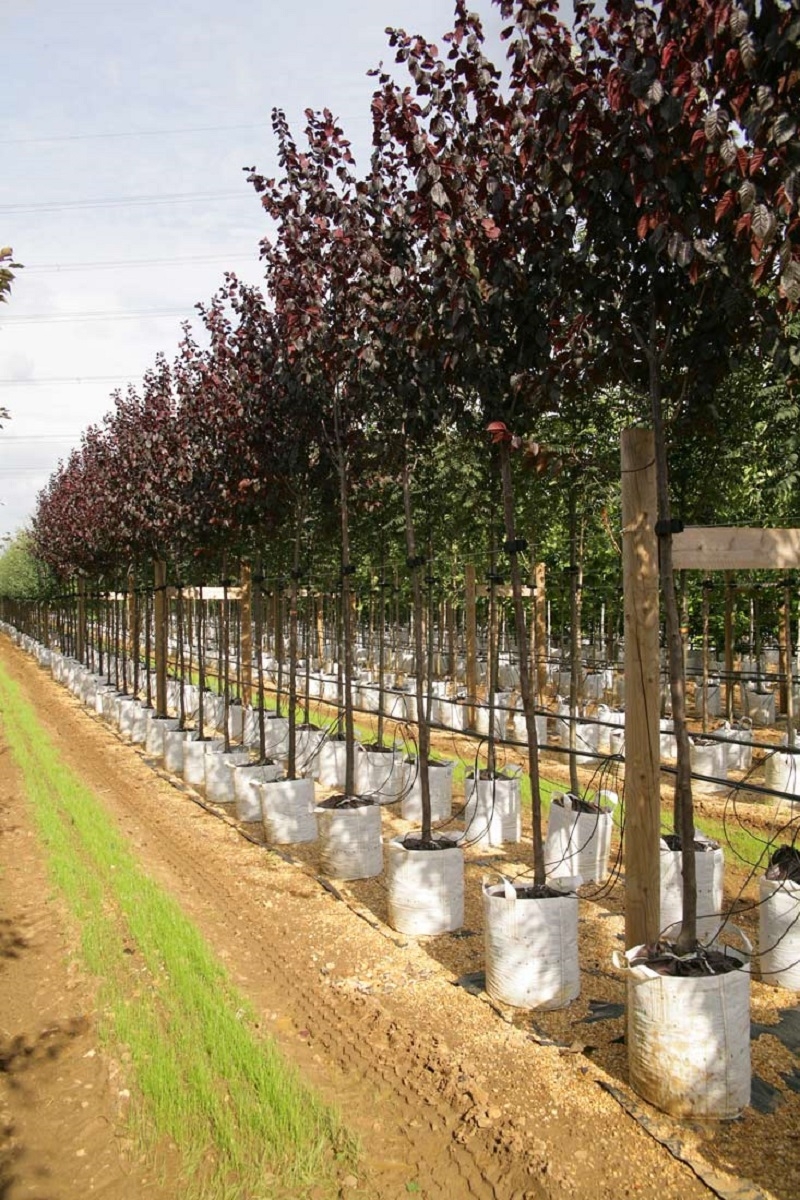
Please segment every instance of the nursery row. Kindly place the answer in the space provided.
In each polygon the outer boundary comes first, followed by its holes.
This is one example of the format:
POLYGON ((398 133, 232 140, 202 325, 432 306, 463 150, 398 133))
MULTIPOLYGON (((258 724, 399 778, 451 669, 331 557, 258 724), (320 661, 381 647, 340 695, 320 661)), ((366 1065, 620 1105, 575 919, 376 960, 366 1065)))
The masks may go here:
MULTIPOLYGON (((81 664, 16 633, 14 638, 90 709, 118 727, 120 734, 215 804, 230 805, 241 823, 262 823, 268 843, 279 845, 318 841, 320 871, 335 880, 363 878, 385 870, 390 924, 408 935, 432 935, 459 929, 463 919, 465 853, 512 845, 521 838, 520 769, 509 764, 490 778, 478 759, 464 780, 464 795, 453 798, 454 764, 433 759, 428 766, 436 824, 436 853, 426 853, 415 834, 395 835, 384 844, 384 811, 393 810, 412 823, 420 820, 419 766, 405 748, 359 747, 358 797, 339 796, 344 760, 335 729, 299 729, 301 777, 285 778, 289 719, 241 705, 231 706, 226 722, 222 698, 209 694, 205 728, 185 729, 177 716, 161 717, 81 664), (266 738, 270 761, 258 760, 259 743, 266 738)), ((739 1111, 749 1100, 749 1009, 747 995, 750 955, 724 946, 729 926, 723 910, 723 850, 700 839, 697 850, 700 937, 718 947, 728 968, 709 995, 709 976, 700 981, 701 1011, 710 1031, 702 1049, 685 1029, 686 980, 662 975, 629 952, 630 974, 628 1030, 631 1080, 646 1098, 673 1113, 721 1116, 739 1111), (672 1041, 672 1063, 663 1064, 664 1037, 672 1041)), ((557 791, 551 797, 546 844, 548 896, 539 896, 526 877, 483 886, 486 990, 493 999, 519 1007, 546 1008, 570 1004, 579 991, 577 885, 605 880, 610 869, 616 793, 600 791, 593 804, 557 791)), ((759 971, 762 979, 800 989, 800 886, 773 866, 761 883, 759 971)), ((682 855, 662 841, 660 889, 663 921, 680 920, 682 855)), ((170 705, 177 712, 182 689, 186 719, 197 722, 198 688, 170 680, 170 705)))

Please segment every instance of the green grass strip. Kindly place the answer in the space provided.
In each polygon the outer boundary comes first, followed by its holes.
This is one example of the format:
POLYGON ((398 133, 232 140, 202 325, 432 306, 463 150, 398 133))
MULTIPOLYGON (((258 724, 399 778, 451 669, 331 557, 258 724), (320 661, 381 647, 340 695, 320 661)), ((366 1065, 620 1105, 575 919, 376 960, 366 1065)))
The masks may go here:
POLYGON ((48 855, 51 877, 80 926, 82 955, 87 968, 99 979, 100 1034, 129 1065, 135 1132, 144 1148, 157 1155, 159 1147, 172 1143, 179 1151, 185 1169, 187 1195, 224 1200, 271 1200, 284 1196, 302 1196, 312 1186, 333 1185, 337 1161, 353 1161, 354 1145, 336 1113, 323 1104, 284 1061, 272 1042, 255 1031, 255 1015, 176 903, 142 871, 103 807, 65 765, 18 688, 0 668, 0 701, 7 740, 24 778, 27 796, 48 855))

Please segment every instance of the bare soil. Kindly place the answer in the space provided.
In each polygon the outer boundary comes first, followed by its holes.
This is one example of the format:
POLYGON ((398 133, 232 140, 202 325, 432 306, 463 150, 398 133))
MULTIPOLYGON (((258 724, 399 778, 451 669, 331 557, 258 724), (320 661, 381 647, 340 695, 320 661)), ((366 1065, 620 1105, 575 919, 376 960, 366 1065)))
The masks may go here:
MULTIPOLYGON (((169 780, 2 637, 0 658, 27 695, 67 762, 97 794, 145 867, 178 901, 201 931, 287 1055, 328 1099, 338 1103, 364 1147, 363 1170, 343 1181, 342 1196, 360 1200, 399 1200, 415 1193, 429 1200, 545 1200, 551 1198, 690 1200, 711 1194, 752 1200, 772 1194, 790 1200, 800 1194, 800 1097, 783 1078, 797 1073, 797 1055, 767 1032, 753 1042, 754 1073, 776 1094, 773 1113, 750 1109, 736 1122, 706 1127, 671 1122, 636 1099, 628 1088, 624 1045, 624 984, 609 964, 623 927, 621 884, 588 891, 581 903, 582 998, 564 1012, 529 1014, 493 1005, 481 989, 482 951, 480 880, 487 872, 524 870, 525 847, 511 863, 498 852, 469 850, 465 930, 438 938, 409 939, 388 928, 385 886, 381 879, 343 885, 320 877, 315 846, 282 852, 264 846, 259 826, 237 826, 229 810, 205 806, 195 794, 169 780)), ((3 868, 0 880, 0 1194, 3 1200, 179 1196, 177 1180, 139 1160, 125 1124, 126 1070, 98 1042, 93 983, 76 969, 72 955, 76 934, 50 893, 17 771, 0 745, 0 830, 3 868)), ((753 1021, 775 1027, 795 995, 753 984, 753 1021)), ((386 836, 410 827, 385 809, 386 836)))

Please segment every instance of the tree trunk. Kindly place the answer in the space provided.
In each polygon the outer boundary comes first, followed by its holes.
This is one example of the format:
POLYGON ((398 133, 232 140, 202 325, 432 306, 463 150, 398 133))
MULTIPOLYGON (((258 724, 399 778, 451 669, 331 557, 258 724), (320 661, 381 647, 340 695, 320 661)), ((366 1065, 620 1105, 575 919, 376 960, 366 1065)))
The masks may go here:
POLYGON ((198 740, 204 740, 204 700, 206 680, 205 671, 205 608, 203 598, 203 586, 201 582, 198 587, 198 595, 195 626, 196 626, 198 673, 198 723, 197 736, 198 740))
POLYGON ((344 728, 346 751, 345 796, 355 795, 355 746, 352 692, 353 664, 353 632, 350 579, 353 569, 350 559, 349 514, 349 486, 347 453, 342 428, 339 392, 335 390, 333 402, 336 455, 339 479, 339 493, 342 561, 341 611, 344 656, 343 671, 343 686, 344 728))
POLYGON ((528 768, 531 786, 533 835, 534 881, 535 886, 544 886, 546 880, 545 869, 537 736, 534 701, 530 677, 528 639, 522 593, 522 582, 518 558, 520 543, 516 540, 514 505, 514 495, 509 446, 504 441, 500 446, 500 458, 506 547, 509 557, 515 628, 519 658, 520 694, 524 712, 528 745, 528 768))
POLYGON ((569 708, 570 733, 569 740, 570 753, 569 758, 570 790, 575 797, 580 796, 580 782, 578 774, 577 753, 578 695, 581 666, 580 656, 581 642, 581 595, 582 591, 581 542, 577 512, 576 480, 571 480, 569 493, 570 599, 570 675, 569 708))
POLYGON ((296 779, 296 730, 298 636, 298 580, 300 572, 300 553, 302 522, 301 515, 298 511, 295 533, 289 597, 289 669, 288 714, 289 730, 287 776, 290 780, 296 779))
POLYGON ((412 581, 415 651, 415 675, 418 729, 418 763, 421 797, 422 823, 421 837, 423 844, 430 843, 432 836, 432 825, 429 772, 428 766, 430 749, 429 714, 425 707, 426 681, 427 672, 424 650, 424 629, 425 621, 422 588, 422 572, 425 562, 424 557, 417 554, 411 495, 411 482, 408 458, 408 447, 406 446, 402 474, 402 484, 405 520, 407 559, 412 581))
POLYGON ((263 661, 264 621, 263 569, 259 555, 256 561, 256 572, 252 579, 255 587, 254 594, 254 606, 256 654, 257 701, 258 709, 259 741, 259 762, 263 764, 266 759, 265 698, 263 661))
POLYGON ((694 829, 689 740, 686 723, 684 656, 673 564, 671 522, 666 440, 656 346, 655 328, 652 328, 649 348, 650 396, 654 431, 660 539, 660 572, 664 605, 674 731, 677 747, 677 762, 674 793, 674 813, 675 829, 681 841, 683 877, 683 918, 677 945, 678 953, 691 953, 697 945, 697 898, 694 847, 694 829))

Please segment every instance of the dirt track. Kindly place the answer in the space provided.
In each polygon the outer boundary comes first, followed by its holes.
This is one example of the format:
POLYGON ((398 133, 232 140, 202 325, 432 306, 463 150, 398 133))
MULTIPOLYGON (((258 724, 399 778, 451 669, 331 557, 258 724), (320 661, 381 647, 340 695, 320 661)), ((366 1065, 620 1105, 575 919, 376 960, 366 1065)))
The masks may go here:
MULTIPOLYGON (((428 1199, 472 1197, 488 1200, 570 1196, 614 1200, 626 1196, 686 1200, 710 1194, 707 1188, 631 1118, 600 1083, 619 1084, 585 1054, 542 1043, 525 1020, 509 1023, 486 1002, 455 985, 446 957, 390 931, 369 911, 366 920, 320 885, 309 872, 243 837, 231 822, 215 817, 163 778, 3 637, 0 654, 10 673, 21 684, 66 760, 103 801, 148 871, 175 896, 206 937, 287 1054, 327 1097, 337 1102, 364 1145, 365 1173, 342 1194, 372 1200, 398 1200, 413 1191, 428 1199)), ((84 1114, 104 1132, 105 1173, 92 1188, 84 1171, 80 1128, 70 1119, 67 1090, 46 1055, 28 1054, 24 1073, 0 1072, 0 1100, 11 1124, 5 1165, 0 1157, 0 1193, 7 1200, 36 1196, 58 1200, 90 1194, 112 1197, 171 1194, 154 1188, 144 1165, 131 1162, 123 1135, 119 1064, 105 1062, 96 1046, 88 981, 77 980, 78 1002, 63 997, 66 936, 53 921, 56 910, 49 906, 47 921, 32 919, 31 880, 41 896, 43 875, 39 856, 7 754, 0 754, 3 840, 10 844, 13 863, 0 881, 6 917, 0 987, 4 1048, 17 1036, 31 1045, 43 1045, 43 1030, 55 1022, 69 1045, 59 1060, 97 1073, 84 1114), (38 1191, 36 1172, 49 1172, 50 1184, 38 1191), (23 987, 36 1003, 21 1001, 23 987)), ((787 1168, 797 1171, 797 1155, 787 1144, 787 1168)))

